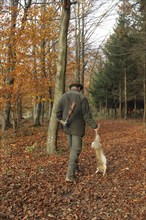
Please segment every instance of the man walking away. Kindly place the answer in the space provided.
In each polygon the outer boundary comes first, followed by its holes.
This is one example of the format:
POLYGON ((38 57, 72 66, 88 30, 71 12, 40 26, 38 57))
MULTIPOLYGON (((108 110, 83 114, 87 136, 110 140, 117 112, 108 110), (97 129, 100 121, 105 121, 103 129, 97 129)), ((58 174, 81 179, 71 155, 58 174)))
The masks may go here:
POLYGON ((63 125, 64 131, 67 136, 67 140, 70 148, 70 155, 68 164, 68 168, 66 176, 66 181, 68 182, 72 182, 76 181, 76 179, 75 172, 79 170, 78 161, 79 163, 79 156, 82 150, 82 139, 85 134, 85 125, 88 124, 91 128, 95 130, 95 132, 98 132, 97 124, 95 120, 93 119, 92 115, 87 98, 81 93, 82 88, 83 90, 83 85, 78 82, 73 82, 69 85, 70 91, 63 94, 58 104, 57 113, 56 112, 57 120, 60 121, 63 125))

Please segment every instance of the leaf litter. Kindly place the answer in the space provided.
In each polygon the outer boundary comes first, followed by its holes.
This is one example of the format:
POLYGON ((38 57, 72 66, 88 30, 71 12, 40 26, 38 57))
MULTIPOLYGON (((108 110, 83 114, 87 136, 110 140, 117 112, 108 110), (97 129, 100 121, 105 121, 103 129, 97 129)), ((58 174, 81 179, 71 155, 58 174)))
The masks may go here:
POLYGON ((110 219, 144 220, 146 215, 145 178, 145 159, 146 153, 145 149, 146 145, 146 129, 143 124, 138 121, 110 120, 99 120, 101 127, 100 131, 101 141, 104 151, 108 161, 108 165, 107 173, 104 177, 99 173, 95 174, 96 168, 96 156, 94 150, 90 147, 94 137, 94 131, 87 127, 86 131, 86 135, 83 139, 83 150, 80 156, 80 165, 81 173, 78 174, 78 179, 77 183, 66 183, 65 178, 69 154, 69 150, 66 143, 66 137, 60 128, 58 135, 58 155, 47 156, 45 150, 47 135, 47 123, 38 128, 31 128, 31 135, 24 136, 24 132, 28 125, 19 131, 15 135, 12 131, 6 132, 5 136, 1 136, 0 148, 1 158, 1 175, 0 173, 1 182, 0 187, 1 191, 0 198, 1 202, 0 209, 0 219, 43 220, 55 219, 58 220, 95 220, 110 219))

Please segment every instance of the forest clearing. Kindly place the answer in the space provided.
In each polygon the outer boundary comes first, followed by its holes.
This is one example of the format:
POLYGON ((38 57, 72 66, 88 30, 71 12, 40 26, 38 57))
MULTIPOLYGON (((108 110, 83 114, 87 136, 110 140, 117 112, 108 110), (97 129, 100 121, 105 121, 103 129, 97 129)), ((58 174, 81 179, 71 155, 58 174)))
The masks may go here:
POLYGON ((48 126, 47 122, 40 127, 33 127, 31 122, 25 120, 20 129, 16 133, 11 130, 0 133, 1 174, 1 193, 0 198, 1 202, 0 209, 0 219, 9 220, 9 219, 34 220, 47 220, 51 219, 62 220, 90 220, 115 219, 140 220, 145 219, 146 210, 145 209, 146 205, 144 185, 145 185, 145 178, 144 174, 145 170, 146 142, 146 129, 141 120, 108 120, 102 119, 97 121, 101 124, 100 134, 102 146, 108 161, 107 167, 107 172, 104 177, 99 173, 95 174, 96 168, 96 158, 94 150, 90 147, 94 137, 94 132, 88 127, 83 142, 83 150, 80 156, 80 165, 81 173, 79 173, 77 183, 66 183, 65 178, 69 154, 64 133, 60 129, 58 135, 58 155, 46 155, 46 143, 48 126))

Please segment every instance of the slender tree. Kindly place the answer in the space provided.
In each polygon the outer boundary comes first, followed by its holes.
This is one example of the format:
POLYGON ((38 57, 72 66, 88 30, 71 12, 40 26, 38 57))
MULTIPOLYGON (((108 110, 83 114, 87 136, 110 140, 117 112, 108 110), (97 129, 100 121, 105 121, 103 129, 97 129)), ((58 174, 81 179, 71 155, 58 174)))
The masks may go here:
MULTIPOLYGON (((38 95, 34 98, 36 98, 36 102, 34 104, 34 109, 33 113, 34 117, 34 126, 40 126, 41 124, 41 118, 43 121, 43 117, 40 116, 43 116, 43 108, 44 102, 42 102, 43 95, 42 97, 42 95, 38 95)), ((45 38, 45 34, 43 34, 41 41, 40 49, 41 53, 40 54, 40 70, 41 68, 40 75, 41 80, 42 78, 46 78, 46 77, 45 60, 46 62, 45 55, 46 45, 45 38)), ((42 1, 41 10, 41 32, 44 33, 45 33, 45 19, 43 19, 45 15, 46 11, 46 0, 44 0, 42 1)))
POLYGON ((70 0, 62 0, 62 10, 60 26, 59 38, 58 47, 58 53, 57 68, 56 81, 55 90, 53 107, 51 116, 48 129, 47 146, 47 152, 48 154, 52 154, 56 153, 57 137, 57 133, 58 123, 56 120, 56 112, 57 106, 59 99, 64 91, 65 87, 65 74, 66 70, 67 54, 67 36, 69 24, 70 16, 70 8, 71 4, 70 0))
MULTIPOLYGON (((15 43, 16 23, 17 15, 18 1, 11 0, 10 3, 11 20, 10 25, 10 30, 8 48, 8 53, 7 70, 6 74, 5 81, 7 87, 10 88, 10 86, 14 83, 13 72, 15 68, 16 53, 15 50, 15 43)), ((7 93, 5 93, 4 98, 3 114, 2 121, 2 131, 3 131, 9 128, 11 123, 10 120, 11 102, 11 93, 9 88, 7 93)))
POLYGON ((10 0, 10 4, 9 9, 11 17, 10 16, 9 36, 8 44, 7 57, 7 69, 5 72, 5 78, 4 76, 5 85, 8 89, 4 96, 3 107, 2 127, 3 131, 9 128, 11 123, 10 116, 11 111, 12 111, 13 119, 13 125, 15 130, 18 126, 20 117, 18 117, 20 110, 21 105, 20 104, 21 102, 19 94, 15 97, 13 97, 13 102, 15 102, 15 105, 11 103, 12 99, 12 89, 14 85, 14 78, 16 66, 17 56, 16 46, 17 42, 17 36, 21 36, 27 17, 28 9, 30 8, 32 0, 29 0, 25 2, 24 11, 23 18, 22 16, 21 22, 21 26, 19 26, 19 31, 17 25, 18 14, 19 8, 18 9, 19 4, 19 0, 10 0))
POLYGON ((142 31, 141 29, 142 35, 142 40, 144 48, 143 53, 143 85, 144 101, 144 110, 143 119, 146 125, 146 2, 143 0, 141 0, 140 3, 141 6, 140 9, 142 16, 142 31))

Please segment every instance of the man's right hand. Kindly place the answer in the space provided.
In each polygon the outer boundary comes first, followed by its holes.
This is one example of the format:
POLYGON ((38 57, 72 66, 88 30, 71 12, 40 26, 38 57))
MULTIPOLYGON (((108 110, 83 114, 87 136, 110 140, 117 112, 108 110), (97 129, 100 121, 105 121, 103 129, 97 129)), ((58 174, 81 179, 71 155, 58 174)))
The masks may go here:
POLYGON ((96 134, 99 132, 100 128, 100 124, 99 123, 96 129, 94 129, 94 130, 96 134))

